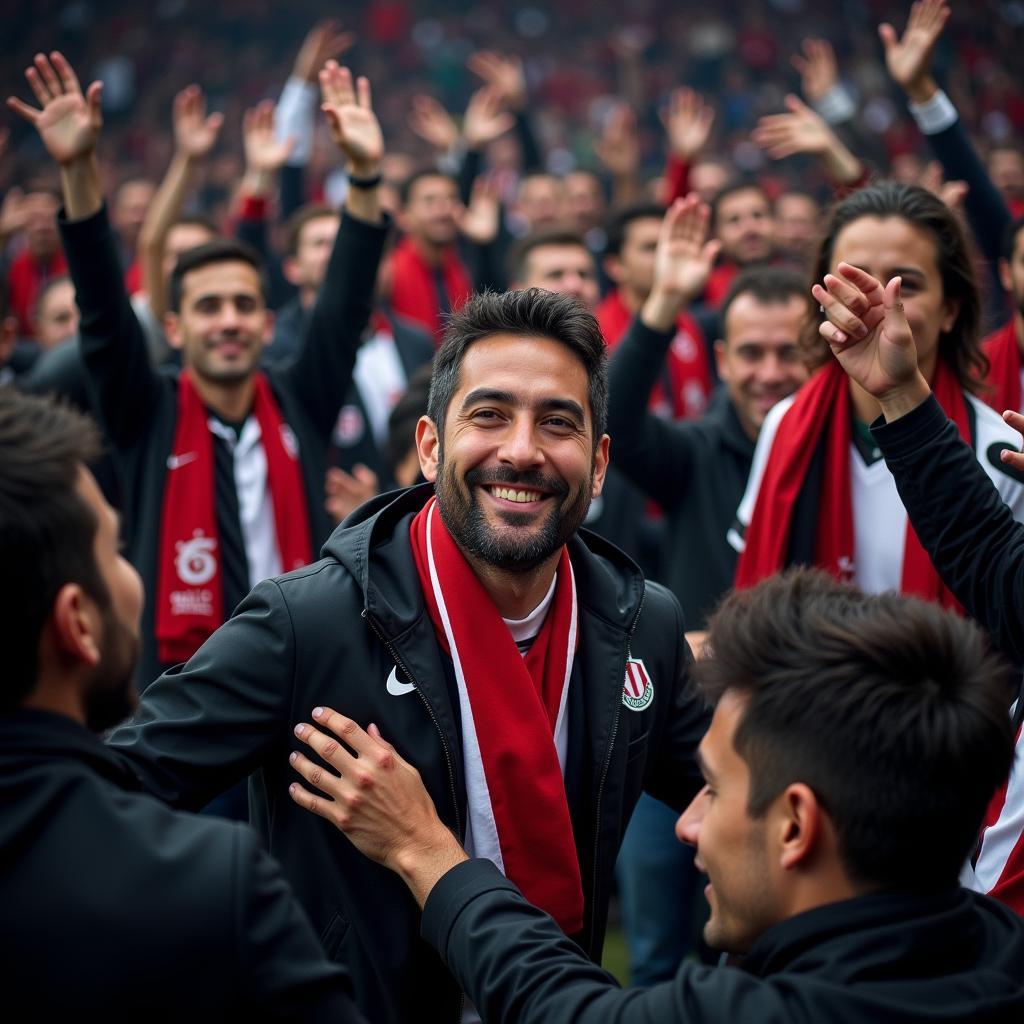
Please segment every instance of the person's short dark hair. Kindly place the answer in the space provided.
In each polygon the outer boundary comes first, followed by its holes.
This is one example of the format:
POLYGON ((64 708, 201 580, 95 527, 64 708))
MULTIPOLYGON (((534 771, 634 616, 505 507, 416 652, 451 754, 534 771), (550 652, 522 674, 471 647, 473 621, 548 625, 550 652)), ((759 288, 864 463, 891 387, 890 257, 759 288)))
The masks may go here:
MULTIPOLYGON (((835 242, 844 228, 863 217, 900 218, 929 235, 936 245, 936 262, 940 274, 944 299, 958 303, 958 313, 951 329, 939 336, 939 355, 954 372, 961 387, 973 393, 981 391, 990 366, 981 346, 982 304, 969 245, 961 222, 938 197, 922 187, 882 180, 856 191, 831 208, 812 267, 812 281, 819 282, 831 271, 835 242)), ((816 313, 808 321, 802 338, 805 362, 813 368, 826 364, 835 357, 817 329, 825 317, 816 313)))
POLYGON ((667 211, 664 205, 649 200, 628 205, 613 212, 606 225, 606 242, 604 250, 604 256, 619 256, 624 245, 630 225, 641 219, 655 219, 662 221, 667 211))
POLYGON ((453 183, 457 188, 458 182, 453 176, 435 168, 425 167, 415 171, 400 184, 398 191, 399 200, 401 207, 405 208, 408 204, 416 184, 427 178, 441 178, 453 183))
POLYGON ((286 238, 286 255, 294 257, 297 253, 302 232, 306 225, 312 221, 328 217, 338 219, 340 215, 337 209, 326 203, 310 203, 301 207, 292 214, 287 221, 285 226, 286 238))
POLYGON ((808 281, 804 275, 790 268, 761 265, 746 269, 735 277, 720 308, 720 322, 724 325, 730 307, 741 295, 749 294, 761 305, 786 304, 792 297, 799 297, 806 305, 809 314, 814 306, 808 281))
POLYGON ((710 209, 709 230, 713 236, 717 231, 718 225, 718 218, 722 203, 729 197, 742 192, 753 191, 760 193, 769 209, 773 208, 770 198, 764 188, 754 178, 739 178, 724 185, 712 198, 709 205, 710 209))
POLYGON ((450 317, 441 346, 435 356, 428 406, 428 414, 442 435, 447 408, 458 387, 461 364, 467 350, 473 343, 496 334, 550 338, 569 348, 586 369, 595 449, 606 429, 608 401, 608 376, 606 348, 601 330, 594 316, 581 304, 570 296, 535 287, 521 290, 502 292, 485 292, 474 296, 457 312, 450 317))
POLYGON ((930 603, 892 593, 870 596, 815 569, 800 568, 770 578, 755 587, 730 593, 709 620, 705 657, 694 666, 697 685, 713 703, 729 690, 746 699, 732 745, 750 769, 748 814, 759 818, 788 785, 799 782, 809 785, 834 824, 840 859, 851 880, 867 886, 924 888, 951 885, 976 843, 987 804, 1008 773, 1013 759, 1013 732, 1010 718, 1011 672, 992 654, 978 625, 930 603))
POLYGON ((190 226, 202 228, 208 232, 212 238, 216 238, 220 233, 215 223, 212 218, 206 215, 197 213, 184 215, 178 218, 172 223, 171 228, 183 226, 190 226))
POLYGON ((428 414, 428 403, 432 374, 432 363, 427 363, 416 370, 409 379, 407 388, 391 410, 388 421, 388 432, 382 453, 384 462, 390 476, 394 479, 396 471, 415 444, 415 434, 416 426, 421 417, 428 414))
POLYGON ((250 246, 236 239, 216 238, 208 242, 187 250, 180 255, 171 274, 169 285, 169 308, 176 313, 180 312, 184 277, 189 273, 211 264, 229 262, 242 262, 251 266, 257 272, 261 294, 265 301, 267 293, 264 266, 260 255, 250 246))
POLYGON ((92 510, 75 489, 81 470, 100 453, 99 431, 88 417, 52 399, 22 394, 11 387, 0 389, 0 558, 5 582, 0 590, 0 626, 5 662, 0 697, 0 711, 17 707, 37 683, 39 639, 59 589, 70 582, 78 584, 104 608, 111 598, 95 561, 93 544, 98 523, 92 510))
POLYGON ((1002 258, 1008 262, 1012 261, 1017 240, 1019 234, 1024 227, 1024 216, 1019 216, 1007 225, 1004 231, 1002 241, 1002 258))
POLYGON ((555 227, 531 232, 516 241, 510 251, 508 269, 511 282, 519 283, 524 280, 529 257, 537 249, 549 246, 574 246, 584 249, 589 255, 589 250, 583 237, 580 233, 568 228, 555 227))

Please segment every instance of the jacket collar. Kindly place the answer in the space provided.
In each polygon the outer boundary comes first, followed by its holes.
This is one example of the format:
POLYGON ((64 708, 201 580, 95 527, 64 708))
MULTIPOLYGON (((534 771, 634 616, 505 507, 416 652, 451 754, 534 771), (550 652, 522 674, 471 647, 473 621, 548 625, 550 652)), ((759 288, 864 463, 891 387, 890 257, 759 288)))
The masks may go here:
POLYGON ((703 421, 715 426, 721 431, 721 435, 726 445, 741 456, 749 460, 753 459, 756 443, 746 433, 742 426, 734 404, 729 396, 726 384, 720 384, 713 394, 707 410, 704 415, 703 421))

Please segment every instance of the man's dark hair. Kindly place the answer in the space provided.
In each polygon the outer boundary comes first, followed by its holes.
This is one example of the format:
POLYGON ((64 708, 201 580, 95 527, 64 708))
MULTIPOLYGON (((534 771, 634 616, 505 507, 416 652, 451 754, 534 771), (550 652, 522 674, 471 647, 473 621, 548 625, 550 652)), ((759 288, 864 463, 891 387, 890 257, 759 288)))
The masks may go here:
MULTIPOLYGON (((982 305, 972 259, 964 230, 957 218, 941 200, 921 186, 885 181, 870 185, 850 195, 832 208, 813 265, 812 280, 819 282, 830 272, 836 239, 844 228, 863 217, 900 218, 927 233, 934 241, 944 297, 959 303, 959 310, 951 330, 940 335, 939 355, 955 373, 961 388, 978 393, 988 372, 988 361, 981 348, 982 305)), ((811 316, 803 335, 804 360, 813 368, 826 364, 833 357, 827 344, 817 330, 824 314, 811 316)))
POLYGON ((33 317, 38 320, 45 304, 47 298, 52 291, 59 286, 71 281, 69 274, 61 274, 50 278, 43 283, 38 290, 33 308, 33 317))
POLYGON ((340 217, 338 210, 326 203, 310 203, 301 207, 293 213, 286 223, 286 255, 294 257, 297 253, 302 232, 306 225, 312 221, 328 217, 336 219, 340 217))
POLYGON ((624 245, 630 225, 640 219, 656 219, 660 222, 665 217, 666 209, 664 205, 649 200, 628 205, 615 211, 610 218, 606 227, 606 242, 604 250, 604 256, 619 256, 624 245))
POLYGON ((217 226, 211 217, 206 215, 197 213, 184 215, 178 218, 172 223, 171 228, 182 226, 188 226, 199 227, 205 230, 210 234, 211 238, 216 238, 219 234, 217 226))
POLYGON ((572 297, 538 288, 504 292, 484 292, 473 297, 449 320, 442 343, 435 357, 428 406, 428 414, 442 435, 447 408, 458 387, 461 364, 467 350, 473 343, 497 334, 551 338, 569 348, 586 368, 595 449, 606 428, 608 400, 608 375, 605 343, 599 326, 593 315, 572 297))
POLYGON ((1019 234, 1024 227, 1024 216, 1020 216, 1007 225, 1004 231, 1002 241, 1002 258, 1008 262, 1012 261, 1017 240, 1019 234))
POLYGON ((716 234, 718 226, 718 218, 722 202, 731 196, 746 191, 756 191, 764 197, 766 205, 772 210, 772 204, 764 188, 753 178, 739 178, 724 185, 712 198, 709 205, 710 209, 709 230, 712 235, 716 234))
POLYGON ((759 818, 788 785, 799 782, 811 787, 836 829, 839 855, 850 879, 865 886, 924 888, 951 885, 976 843, 987 803, 1008 774, 1013 756, 1013 733, 1008 708, 1012 698, 1010 668, 990 653, 984 635, 975 624, 933 604, 891 593, 872 597, 815 569, 799 568, 770 578, 753 588, 732 592, 709 620, 705 659, 696 664, 697 684, 713 703, 730 690, 746 700, 732 743, 749 768, 748 814, 759 818))
POLYGON ((806 277, 791 268, 761 265, 747 269, 736 276, 728 291, 720 309, 720 322, 724 325, 730 307, 740 296, 749 294, 759 303, 764 305, 777 304, 786 304, 792 297, 798 297, 805 303, 809 315, 814 306, 806 277))
POLYGON ((453 183, 457 186, 457 181, 453 176, 435 168, 423 167, 414 172, 401 183, 398 190, 399 200, 401 207, 406 207, 417 183, 427 178, 441 178, 453 183))
POLYGON ((516 284, 524 280, 526 269, 530 255, 537 249, 548 246, 576 246, 589 253, 586 243, 581 234, 571 229, 555 227, 532 232, 517 240, 511 249, 509 259, 509 279, 516 284))
POLYGON ((98 523, 92 509, 75 491, 80 471, 100 453, 99 431, 88 417, 50 399, 26 395, 7 387, 0 390, 0 556, 4 569, 4 584, 0 591, 0 629, 5 657, 4 682, 0 692, 0 709, 9 710, 19 705, 37 683, 39 639, 59 589, 69 583, 77 583, 104 608, 109 604, 109 592, 96 565, 93 545, 98 523))
POLYGON ((216 238, 208 242, 190 249, 180 255, 172 272, 169 284, 169 308, 176 313, 180 312, 183 289, 183 279, 189 273, 211 264, 227 262, 242 262, 252 266, 258 276, 261 295, 266 299, 267 291, 263 262, 258 253, 250 246, 238 240, 225 238, 216 238))

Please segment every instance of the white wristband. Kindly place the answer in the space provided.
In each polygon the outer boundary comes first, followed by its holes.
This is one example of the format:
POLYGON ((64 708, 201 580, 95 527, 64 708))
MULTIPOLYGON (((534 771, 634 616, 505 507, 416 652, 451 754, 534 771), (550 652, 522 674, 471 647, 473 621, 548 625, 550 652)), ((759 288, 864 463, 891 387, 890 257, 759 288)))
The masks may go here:
POLYGON ((957 110, 943 90, 938 89, 934 95, 927 101, 921 104, 908 103, 909 110, 922 133, 926 135, 933 135, 943 131, 955 124, 958 119, 957 110))

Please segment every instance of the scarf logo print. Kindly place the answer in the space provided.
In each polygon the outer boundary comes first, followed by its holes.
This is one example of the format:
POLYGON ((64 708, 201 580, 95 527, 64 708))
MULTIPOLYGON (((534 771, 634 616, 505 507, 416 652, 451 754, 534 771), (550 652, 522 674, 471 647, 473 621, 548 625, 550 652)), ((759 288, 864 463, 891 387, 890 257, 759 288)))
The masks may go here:
POLYGON ((631 659, 627 659, 622 700, 624 706, 633 711, 643 711, 651 704, 654 694, 652 682, 642 659, 631 659))

